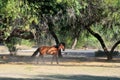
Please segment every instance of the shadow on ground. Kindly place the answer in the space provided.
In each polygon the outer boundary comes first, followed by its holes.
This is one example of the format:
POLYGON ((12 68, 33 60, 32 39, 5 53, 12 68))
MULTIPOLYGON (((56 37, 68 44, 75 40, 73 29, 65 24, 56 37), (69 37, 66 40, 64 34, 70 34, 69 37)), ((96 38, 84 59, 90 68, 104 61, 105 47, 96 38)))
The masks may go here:
POLYGON ((45 76, 41 75, 39 76, 33 76, 36 78, 7 78, 1 77, 0 80, 120 80, 120 78, 114 77, 108 77, 100 76, 96 76, 82 75, 70 75, 72 76, 66 75, 47 75, 49 76, 45 75, 47 76, 43 75, 45 76))
MULTIPOLYGON (((114 59, 110 61, 106 61, 106 59, 102 57, 103 58, 96 57, 98 58, 92 57, 88 58, 90 57, 73 57, 75 56, 70 57, 65 55, 64 57, 59 59, 59 64, 60 62, 59 66, 81 66, 96 67, 111 67, 115 68, 120 67, 120 65, 111 66, 107 65, 98 65, 97 64, 95 65, 96 64, 93 65, 88 64, 90 65, 82 64, 80 63, 92 63, 93 62, 102 63, 100 62, 105 63, 120 63, 120 58, 114 58, 114 59), (75 65, 75 64, 72 63, 79 63, 75 65), (67 64, 67 63, 71 63, 72 64, 67 64)), ((36 64, 36 58, 37 57, 33 58, 29 56, 14 56, 4 55, 0 55, 0 64, 5 64, 9 63, 16 64, 36 64)), ((51 60, 53 58, 49 57, 45 57, 45 62, 49 63, 49 64, 46 64, 44 65, 55 66, 50 64, 51 60)), ((42 63, 42 60, 40 60, 39 63, 42 63)), ((55 65, 56 67, 56 64, 55 65)))

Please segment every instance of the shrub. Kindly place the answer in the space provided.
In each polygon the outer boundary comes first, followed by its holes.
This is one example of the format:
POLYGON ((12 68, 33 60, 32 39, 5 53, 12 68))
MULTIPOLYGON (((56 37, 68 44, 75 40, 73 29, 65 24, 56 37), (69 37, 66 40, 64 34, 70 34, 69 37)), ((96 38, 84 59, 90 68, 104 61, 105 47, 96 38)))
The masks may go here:
MULTIPOLYGON (((95 52, 95 57, 105 57, 107 55, 103 52, 105 51, 99 50, 95 52)), ((114 51, 112 54, 112 56, 116 56, 120 55, 119 51, 114 51)))

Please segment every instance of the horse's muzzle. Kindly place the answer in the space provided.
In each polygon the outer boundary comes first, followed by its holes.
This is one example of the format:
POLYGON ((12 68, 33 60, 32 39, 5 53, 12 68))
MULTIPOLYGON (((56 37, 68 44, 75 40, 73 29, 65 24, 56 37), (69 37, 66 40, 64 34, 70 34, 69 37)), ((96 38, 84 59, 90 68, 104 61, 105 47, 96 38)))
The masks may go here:
POLYGON ((65 49, 61 49, 64 51, 65 51, 65 49))

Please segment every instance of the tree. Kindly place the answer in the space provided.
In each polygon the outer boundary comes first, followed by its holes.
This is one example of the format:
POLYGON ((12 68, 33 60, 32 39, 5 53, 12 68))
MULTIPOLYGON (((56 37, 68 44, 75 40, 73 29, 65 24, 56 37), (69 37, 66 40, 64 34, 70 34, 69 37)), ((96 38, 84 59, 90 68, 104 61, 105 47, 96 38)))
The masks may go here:
MULTIPOLYGON (((71 32, 73 32, 72 30, 74 30, 73 27, 76 28, 73 34, 77 35, 76 34, 77 31, 79 34, 79 30, 76 29, 81 29, 80 28, 80 27, 84 27, 84 29, 85 29, 90 33, 96 38, 97 38, 97 39, 100 43, 104 51, 107 56, 107 59, 110 60, 112 59, 112 55, 111 54, 108 50, 104 41, 100 35, 101 34, 97 33, 93 30, 90 28, 94 25, 100 23, 104 20, 106 20, 107 17, 109 21, 109 18, 111 17, 106 15, 110 14, 109 13, 111 14, 111 10, 109 12, 109 6, 105 4, 108 4, 103 2, 105 1, 93 0, 87 0, 85 1, 80 1, 80 4, 83 5, 84 3, 85 7, 86 8, 79 9, 80 13, 79 17, 80 18, 74 19, 76 23, 78 19, 79 23, 79 28, 78 26, 73 26, 72 24, 72 27, 69 27, 71 32)), ((107 21, 107 24, 110 24, 108 25, 103 27, 105 28, 102 29, 106 28, 106 32, 107 30, 107 28, 110 27, 113 29, 112 27, 113 27, 113 23, 109 23, 107 21), (112 26, 108 26, 110 25, 111 25, 112 26)), ((118 16, 119 15, 115 13, 117 12, 113 13, 112 14, 114 15, 113 19, 112 17, 110 20, 114 20, 112 22, 114 21, 116 23, 114 17, 115 17, 115 18, 119 18, 115 16, 118 16)), ((115 3, 114 5, 119 3, 119 1, 117 0, 113 3, 115 3)), ((110 9, 114 9, 115 6, 110 6, 110 9)), ((114 2, 109 0, 108 0, 108 2, 114 2)), ((77 39, 77 37, 74 37, 74 39, 77 39)), ((119 8, 118 9, 119 5, 118 7, 117 5, 117 11, 119 8)), ((102 26, 98 26, 96 27, 100 27, 102 26)), ((74 22, 71 23, 74 24, 74 22)), ((74 15, 76 16, 75 13, 74 15)), ((69 22, 68 24, 70 25, 69 22)), ((115 9, 116 10, 116 7, 115 9)), ((78 36, 79 38, 79 35, 78 36)))
POLYGON ((75 0, 40 0, 42 1, 36 0, 20 0, 22 1, 14 0, 1 0, 0 3, 1 10, 0 11, 0 39, 3 43, 3 40, 8 45, 7 41, 11 43, 15 42, 13 41, 8 41, 11 40, 16 40, 14 39, 15 37, 18 42, 17 38, 29 39, 33 39, 33 35, 34 36, 37 43, 39 43, 41 39, 42 38, 48 36, 50 32, 56 43, 57 44, 62 41, 66 42, 70 47, 75 48, 78 40, 79 43, 79 40, 82 34, 86 34, 86 31, 94 36, 100 43, 106 55, 108 60, 112 59, 111 53, 112 53, 115 48, 119 43, 119 35, 118 37, 120 30, 119 31, 120 21, 120 17, 119 13, 120 5, 119 7, 120 1, 118 0, 113 1, 109 0, 81 0, 83 1, 75 0), (103 39, 103 36, 105 40, 106 39, 117 41, 116 42, 110 52, 108 50, 106 43, 103 39), (102 34, 98 32, 100 31, 98 30, 103 30, 102 34), (108 35, 104 35, 106 34, 110 34, 110 36, 108 35), (117 40, 113 39, 116 38, 117 40))
POLYGON ((26 25, 28 24, 27 19, 30 17, 24 12, 26 12, 26 8, 23 8, 27 6, 25 4, 24 6, 24 1, 12 0, 8 1, 10 0, 1 0, 0 3, 1 10, 0 11, 0 37, 1 43, 4 43, 8 48, 11 54, 15 52, 16 52, 16 48, 15 45, 19 43, 20 43, 21 40, 19 40, 20 38, 25 39, 30 39, 34 38, 32 32, 29 31, 26 25), (26 17, 27 16, 29 17, 26 17))
MULTIPOLYGON (((36 1, 30 0, 27 2, 31 3, 29 4, 34 7, 34 9, 38 11, 37 13, 40 14, 39 17, 41 19, 39 23, 40 23, 40 26, 43 25, 45 25, 42 27, 46 28, 44 27, 48 28, 48 29, 50 33, 53 37, 55 40, 56 44, 59 44, 60 40, 59 38, 58 40, 58 36, 56 32, 60 32, 63 27, 62 26, 64 25, 63 22, 66 23, 64 22, 65 20, 66 17, 64 16, 68 14, 66 14, 68 3, 68 1, 67 0, 65 1, 61 0, 60 2, 56 0, 44 1, 45 0, 38 2, 40 1, 36 1), (60 24, 62 23, 63 25, 60 24), (37 8, 36 6, 37 4, 37 8), (62 21, 63 19, 64 21, 62 21)), ((61 53, 62 52, 59 52, 59 56, 62 56, 61 53)), ((36 24, 32 24, 37 26, 36 27, 36 28, 40 27, 38 26, 36 24)))
MULTIPOLYGON (((84 26, 88 31, 89 32, 95 37, 98 39, 103 49, 107 56, 107 59, 110 60, 112 59, 112 55, 110 54, 113 54, 109 52, 106 46, 104 41, 100 35, 92 30, 91 27, 91 25, 98 23, 100 23, 105 20, 107 20, 104 22, 108 25, 105 26, 105 24, 103 29, 111 27, 109 28, 111 29, 112 27, 113 31, 115 29, 116 30, 114 23, 115 25, 116 23, 119 24, 119 22, 117 22, 119 18, 118 12, 116 11, 119 11, 119 5, 118 7, 119 2, 118 0, 114 1, 106 0, 106 3, 105 4, 101 1, 96 0, 92 1, 91 0, 87 0, 88 7, 87 5, 86 9, 82 12, 84 12, 83 14, 86 16, 82 17, 81 18, 81 22, 80 22, 82 26, 84 26), (108 3, 107 2, 107 1, 112 3, 114 5, 109 5, 111 6, 107 5, 107 7, 106 4, 110 4, 108 3), (101 6, 104 6, 105 7, 106 5, 106 8, 105 9, 101 6), (109 16, 112 15, 114 16, 112 17, 109 16), (114 12, 112 11, 110 10, 114 10, 114 12), (110 14, 111 15, 107 15, 109 14, 110 14), (112 12, 114 13, 111 13, 112 12), (107 21, 109 22, 106 22, 107 21), (114 26, 114 29, 113 28, 114 26)), ((114 50, 114 47, 118 45, 119 44, 119 40, 113 47, 112 50, 114 50)), ((106 30, 107 32, 107 29, 106 30)))

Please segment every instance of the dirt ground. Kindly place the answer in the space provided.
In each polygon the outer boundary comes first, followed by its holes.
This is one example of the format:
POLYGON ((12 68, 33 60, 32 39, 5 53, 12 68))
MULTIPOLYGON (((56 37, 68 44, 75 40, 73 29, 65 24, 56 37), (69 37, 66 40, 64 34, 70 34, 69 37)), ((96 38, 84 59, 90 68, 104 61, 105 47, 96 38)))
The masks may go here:
POLYGON ((82 58, 68 57, 66 54, 63 58, 59 59, 60 63, 58 64, 55 63, 53 64, 50 63, 51 57, 45 57, 46 60, 44 65, 40 59, 40 64, 36 64, 36 62, 35 58, 31 58, 30 56, 18 56, 14 57, 8 56, 6 55, 5 57, 1 57, 0 60, 0 80, 35 80, 120 80, 120 61, 119 59, 115 59, 111 61, 107 62, 106 62, 104 58, 82 58))
MULTIPOLYGON (((32 58, 29 56, 33 53, 30 53, 30 55, 23 56, 23 55, 14 56, 10 56, 7 54, 1 54, 0 57, 0 80, 120 80, 120 59, 118 58, 114 58, 114 59, 110 61, 106 61, 106 59, 104 58, 99 58, 89 57, 91 58, 85 57, 76 57, 64 54, 63 56, 64 57, 59 59, 59 64, 53 63, 55 64, 51 64, 51 56, 46 56, 45 59, 45 63, 42 63, 41 58, 38 65, 37 63, 36 65, 36 58, 32 58)), ((23 54, 25 54, 24 52, 23 54)))

